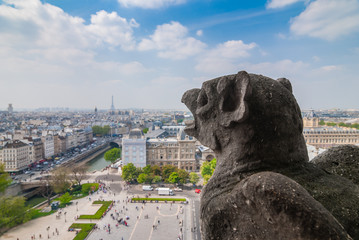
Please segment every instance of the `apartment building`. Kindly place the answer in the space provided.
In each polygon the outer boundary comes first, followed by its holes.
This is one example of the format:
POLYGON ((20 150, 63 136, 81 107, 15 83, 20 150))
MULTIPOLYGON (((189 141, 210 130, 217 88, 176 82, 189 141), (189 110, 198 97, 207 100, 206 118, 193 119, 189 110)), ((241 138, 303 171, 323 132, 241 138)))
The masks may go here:
POLYGON ((146 140, 143 133, 140 129, 134 129, 130 131, 129 135, 124 137, 122 140, 122 160, 125 165, 129 163, 133 163, 136 167, 145 167, 147 162, 146 159, 146 140))
POLYGON ((15 140, 9 142, 5 144, 1 151, 2 155, 1 160, 4 163, 5 167, 5 171, 10 172, 16 172, 24 169, 28 167, 29 164, 31 164, 30 159, 30 155, 29 151, 30 149, 29 145, 19 140, 15 140))

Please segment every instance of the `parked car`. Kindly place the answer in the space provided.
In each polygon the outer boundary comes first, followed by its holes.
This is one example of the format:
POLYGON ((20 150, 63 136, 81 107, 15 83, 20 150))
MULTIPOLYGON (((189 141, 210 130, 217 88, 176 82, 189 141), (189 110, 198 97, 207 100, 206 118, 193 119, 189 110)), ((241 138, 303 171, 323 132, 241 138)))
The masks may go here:
POLYGON ((148 185, 144 185, 142 188, 143 191, 152 191, 153 189, 153 187, 148 185))
POLYGON ((184 191, 180 188, 177 187, 173 189, 173 191, 180 192, 184 191))
POLYGON ((199 189, 195 189, 195 193, 196 193, 200 194, 201 192, 201 190, 199 189))

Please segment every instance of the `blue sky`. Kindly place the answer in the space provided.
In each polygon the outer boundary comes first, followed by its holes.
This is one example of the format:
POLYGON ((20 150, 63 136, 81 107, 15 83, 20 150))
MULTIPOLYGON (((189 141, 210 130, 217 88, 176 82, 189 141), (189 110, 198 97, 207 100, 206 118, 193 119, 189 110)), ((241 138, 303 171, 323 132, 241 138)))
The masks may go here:
POLYGON ((264 1, 200 0, 1 0, 0 5, 0 78, 1 84, 0 109, 5 109, 10 102, 16 108, 60 107, 109 109, 112 94, 117 108, 133 107, 146 108, 186 109, 180 101, 183 92, 191 88, 200 87, 203 81, 244 70, 274 78, 285 77, 291 80, 296 98, 302 109, 319 108, 359 108, 358 94, 359 80, 359 0, 270 0, 264 1))

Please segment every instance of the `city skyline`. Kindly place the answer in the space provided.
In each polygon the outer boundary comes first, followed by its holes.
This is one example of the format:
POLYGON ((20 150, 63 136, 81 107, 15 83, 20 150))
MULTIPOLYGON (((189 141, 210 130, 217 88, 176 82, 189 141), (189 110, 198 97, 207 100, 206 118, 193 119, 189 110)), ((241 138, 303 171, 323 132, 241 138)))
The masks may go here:
POLYGON ((6 109, 11 102, 15 109, 22 109, 67 107, 73 109, 110 109, 113 94, 115 108, 187 109, 180 101, 184 91, 193 88, 200 88, 203 81, 244 70, 250 73, 262 74, 275 79, 285 77, 291 80, 295 97, 302 109, 359 108, 357 96, 359 70, 357 66, 359 58, 359 2, 355 0, 276 0, 248 1, 212 0, 102 0, 90 1, 50 0, 0 0, 0 75, 2 92, 0 96, 0 109, 6 109))

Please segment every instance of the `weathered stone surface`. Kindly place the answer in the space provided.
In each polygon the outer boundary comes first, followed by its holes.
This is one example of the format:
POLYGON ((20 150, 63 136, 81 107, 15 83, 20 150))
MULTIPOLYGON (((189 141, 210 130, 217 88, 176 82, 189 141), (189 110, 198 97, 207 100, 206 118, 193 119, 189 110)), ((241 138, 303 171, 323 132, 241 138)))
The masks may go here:
POLYGON ((331 173, 336 174, 349 179, 356 184, 359 184, 359 147, 352 145, 342 145, 329 149, 316 157, 311 161, 320 167, 325 170, 331 173))
POLYGON ((308 161, 306 146, 302 133, 302 121, 299 107, 292 93, 292 88, 289 80, 285 79, 274 80, 264 76, 243 72, 218 78, 203 83, 202 89, 191 89, 183 95, 182 100, 194 115, 194 122, 187 124, 185 131, 200 140, 202 144, 209 146, 216 153, 217 167, 211 179, 203 190, 201 200, 201 229, 203 239, 348 239, 345 230, 355 239, 359 239, 359 205, 359 188, 348 180, 336 175, 329 174, 308 161), (265 178, 256 185, 255 173, 263 174, 263 170, 284 174, 265 173, 265 178), (309 230, 305 222, 310 222, 322 230, 320 234, 309 230), (248 206, 247 199, 255 199, 255 206, 248 206), (272 225, 266 222, 265 216, 270 213, 272 225), (268 198, 272 190, 278 201, 268 198), (230 203, 236 203, 237 208, 235 212, 230 203), (283 228, 284 221, 290 227, 283 228), (243 222, 252 219, 252 224, 243 222), (272 234, 273 238, 268 238, 266 234, 272 234), (325 216, 327 222, 320 220, 325 216), (292 195, 291 191, 295 190, 296 195, 292 195), (290 178, 301 185, 296 185, 290 178), (324 210, 321 204, 329 211, 324 210), (309 196, 302 186, 308 191, 309 196))

